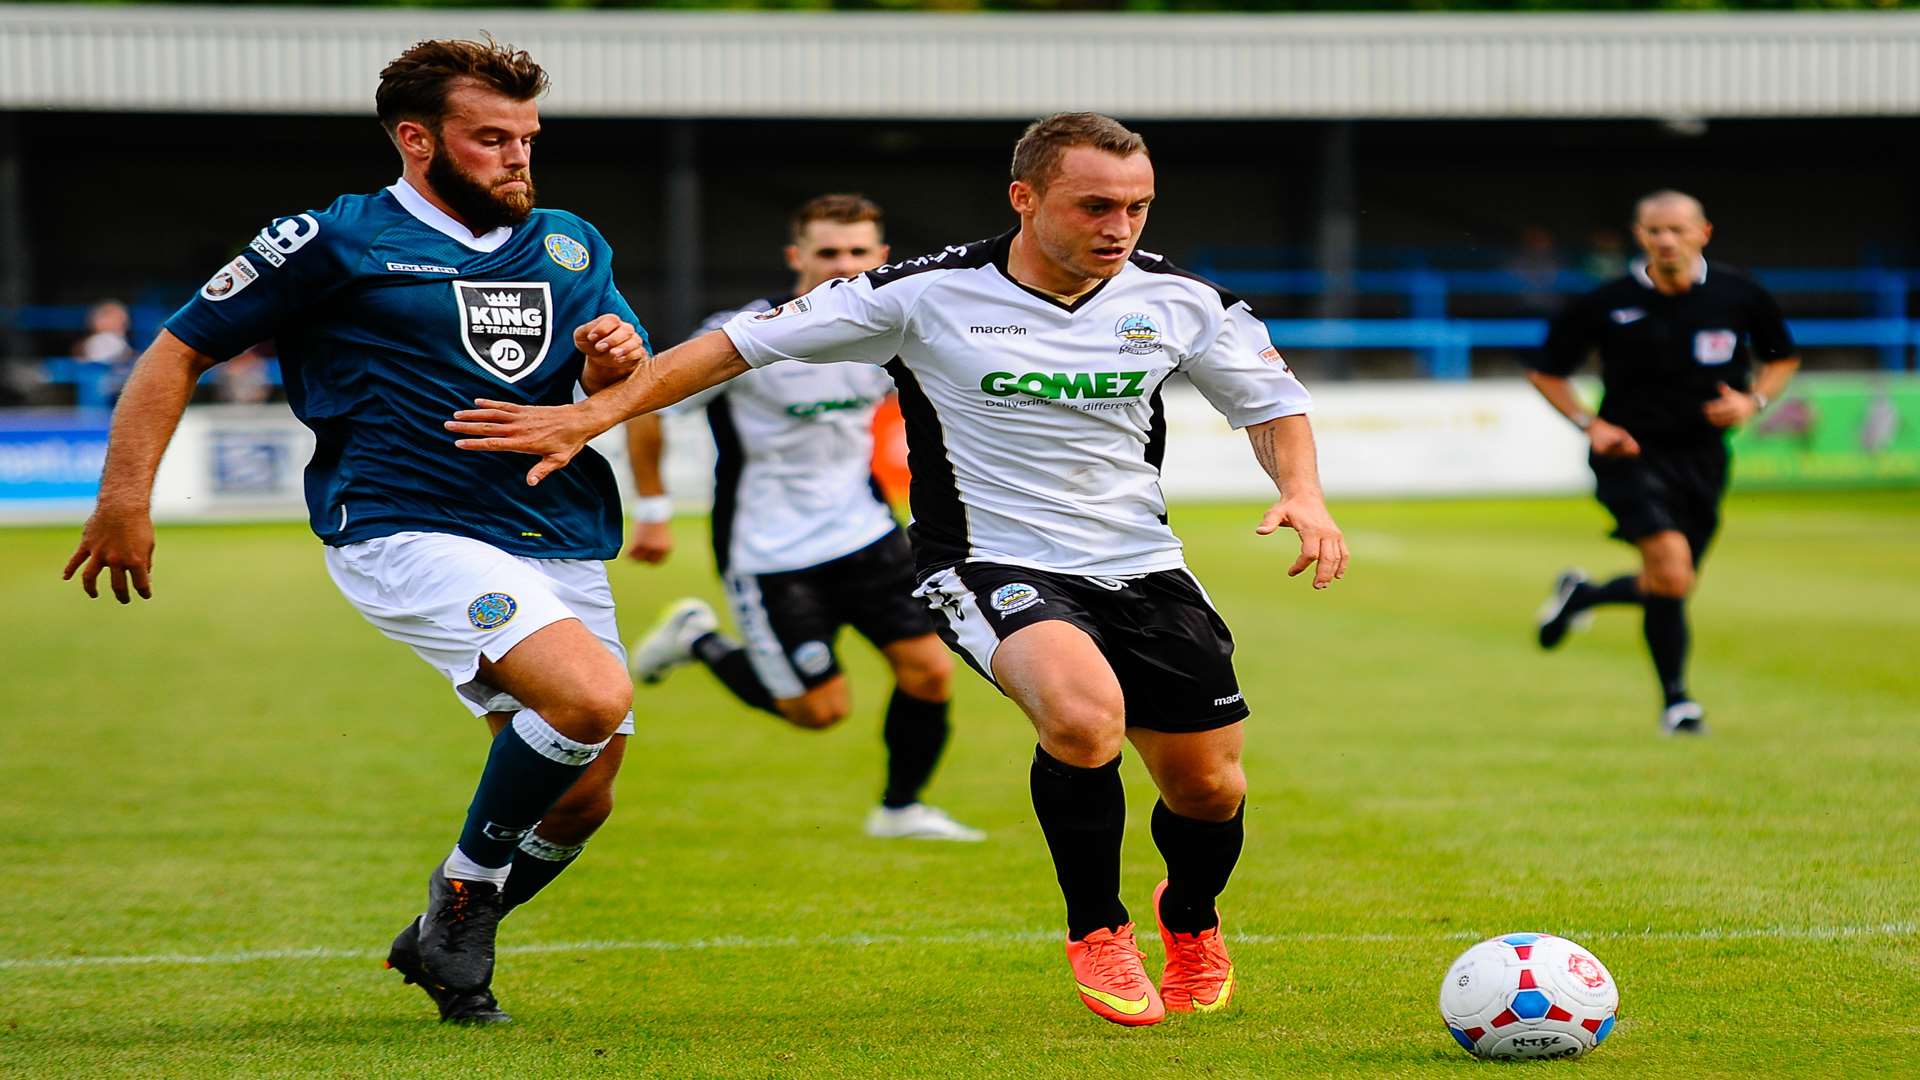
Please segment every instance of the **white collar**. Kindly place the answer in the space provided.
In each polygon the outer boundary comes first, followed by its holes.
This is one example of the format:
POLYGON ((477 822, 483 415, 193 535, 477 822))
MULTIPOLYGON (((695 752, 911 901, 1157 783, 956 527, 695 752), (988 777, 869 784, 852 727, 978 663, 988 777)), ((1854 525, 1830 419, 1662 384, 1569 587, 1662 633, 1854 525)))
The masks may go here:
POLYGON ((514 230, 512 226, 500 226, 477 237, 465 226, 430 202, 403 177, 386 190, 410 213, 423 223, 470 249, 484 253, 496 251, 512 237, 514 230))
MULTIPOLYGON (((1656 288, 1648 272, 1649 260, 1643 256, 1632 260, 1630 267, 1632 275, 1642 286, 1651 289, 1656 288)), ((1705 284, 1708 276, 1708 264, 1704 256, 1698 256, 1696 262, 1694 276, 1694 284, 1705 284)))

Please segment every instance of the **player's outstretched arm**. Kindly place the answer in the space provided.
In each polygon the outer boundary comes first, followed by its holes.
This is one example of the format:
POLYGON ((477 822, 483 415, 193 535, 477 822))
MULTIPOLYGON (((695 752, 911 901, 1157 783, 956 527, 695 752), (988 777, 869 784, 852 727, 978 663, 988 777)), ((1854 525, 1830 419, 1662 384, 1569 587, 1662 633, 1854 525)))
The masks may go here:
POLYGON ((164 330, 134 365, 113 416, 97 504, 85 525, 80 543, 63 571, 63 580, 70 580, 79 570, 84 591, 91 597, 98 598, 97 580, 103 569, 109 572, 112 590, 119 603, 130 603, 129 577, 134 591, 145 600, 152 597, 150 578, 154 539, 149 503, 158 466, 199 377, 218 361, 191 348, 170 332, 164 330))
POLYGON ((1317 457, 1310 424, 1305 414, 1296 414, 1248 426, 1247 431, 1256 458, 1273 480, 1282 497, 1269 508, 1255 532, 1267 536, 1284 526, 1295 530, 1300 539, 1300 553, 1288 571, 1288 576, 1297 576, 1310 566, 1315 566, 1313 588, 1324 589, 1345 574, 1350 557, 1342 533, 1325 507, 1317 470, 1317 457))
POLYGON ((588 441, 626 419, 671 405, 693 394, 744 373, 749 366, 724 331, 714 331, 684 343, 637 365, 630 377, 571 406, 538 406, 479 399, 474 409, 457 412, 445 429, 467 437, 456 440, 456 447, 467 450, 531 453, 540 458, 526 476, 530 486, 566 465, 588 441))

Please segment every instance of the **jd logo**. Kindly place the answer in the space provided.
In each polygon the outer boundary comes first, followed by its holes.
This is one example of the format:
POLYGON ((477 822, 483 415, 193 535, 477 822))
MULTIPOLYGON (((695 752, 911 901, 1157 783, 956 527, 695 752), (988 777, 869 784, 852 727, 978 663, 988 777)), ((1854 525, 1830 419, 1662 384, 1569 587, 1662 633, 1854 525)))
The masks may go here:
POLYGON ((1020 376, 1010 372, 990 372, 981 380, 981 391, 999 397, 1008 397, 1017 393, 1052 400, 1064 398, 1095 398, 1102 399, 1135 398, 1142 396, 1148 371, 1106 371, 1070 373, 1028 373, 1020 376))
POLYGON ((486 371, 509 383, 516 383, 539 367, 550 348, 552 305, 548 283, 454 281, 453 286, 460 312, 462 343, 470 357, 486 371))

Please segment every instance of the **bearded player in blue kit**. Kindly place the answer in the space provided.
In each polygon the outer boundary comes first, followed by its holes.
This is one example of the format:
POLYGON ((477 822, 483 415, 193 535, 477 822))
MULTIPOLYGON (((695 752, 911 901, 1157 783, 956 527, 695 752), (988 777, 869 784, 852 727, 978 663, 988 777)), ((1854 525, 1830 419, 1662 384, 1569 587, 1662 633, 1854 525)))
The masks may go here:
POLYGON ((463 705, 493 731, 490 750, 456 847, 430 874, 428 906, 394 940, 387 964, 427 991, 445 1021, 494 1024, 508 1019, 491 992, 497 922, 569 866, 611 811, 612 787, 632 725, 631 690, 603 561, 619 554, 621 519, 613 472, 598 456, 535 489, 512 459, 459 452, 440 423, 478 395, 553 406, 622 380, 647 353, 644 332, 611 278, 611 250, 595 228, 569 213, 536 209, 529 162, 547 75, 527 53, 488 40, 419 42, 381 71, 377 115, 403 159, 403 177, 387 189, 272 222, 168 321, 131 376, 115 414, 98 503, 67 569, 93 597, 103 569, 119 602, 151 597, 151 488, 162 455, 201 373, 267 337, 277 340, 290 407, 317 437, 305 481, 312 529, 324 543, 328 572, 351 604, 387 636, 405 643, 451 682, 463 705))

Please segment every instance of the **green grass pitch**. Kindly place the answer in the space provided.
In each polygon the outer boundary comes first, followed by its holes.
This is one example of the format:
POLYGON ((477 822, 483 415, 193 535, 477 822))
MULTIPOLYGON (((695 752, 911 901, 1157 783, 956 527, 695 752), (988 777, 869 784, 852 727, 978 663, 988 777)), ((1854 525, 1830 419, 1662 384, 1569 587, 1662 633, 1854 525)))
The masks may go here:
MULTIPOLYGON (((379 961, 456 832, 484 750, 480 732, 429 668, 361 622, 327 582, 316 541, 295 526, 163 528, 153 602, 124 609, 57 581, 75 529, 0 531, 0 605, 12 619, 4 679, 11 716, 0 727, 0 1075, 943 1077, 1426 1076, 1485 1070, 1454 1046, 1435 1016, 1436 986, 1451 958, 1474 939, 1527 928, 1565 934, 1596 950, 1624 987, 1618 1031, 1587 1060, 1540 1066, 1598 1076, 1916 1075, 1920 1060, 1920 497, 1907 493, 1736 497, 1695 605, 1694 683, 1715 731, 1704 741, 1664 741, 1636 614, 1616 608, 1551 657, 1531 644, 1531 615, 1553 573, 1569 562, 1611 573, 1629 562, 1587 500, 1336 505, 1355 552, 1350 578, 1324 594, 1283 578, 1290 538, 1256 539, 1257 507, 1176 507, 1193 565, 1235 630, 1248 699, 1249 844, 1223 905, 1242 982, 1233 1011, 1130 1032, 1098 1021, 1075 1001, 1061 954, 1059 901, 1025 788, 1032 737, 1021 716, 968 671, 959 672, 955 741, 930 798, 992 834, 978 847, 868 841, 859 826, 879 787, 881 672, 869 649, 845 642, 857 714, 828 734, 800 733, 736 706, 697 668, 638 694, 639 723, 614 816, 575 871, 503 927, 498 994, 519 1022, 501 1030, 448 1029, 379 961)), ((681 551, 667 569, 614 568, 628 630, 686 592, 718 599, 699 521, 681 522, 681 551)), ((1148 895, 1161 872, 1146 829, 1151 787, 1131 760, 1125 894, 1157 966, 1148 895)))

